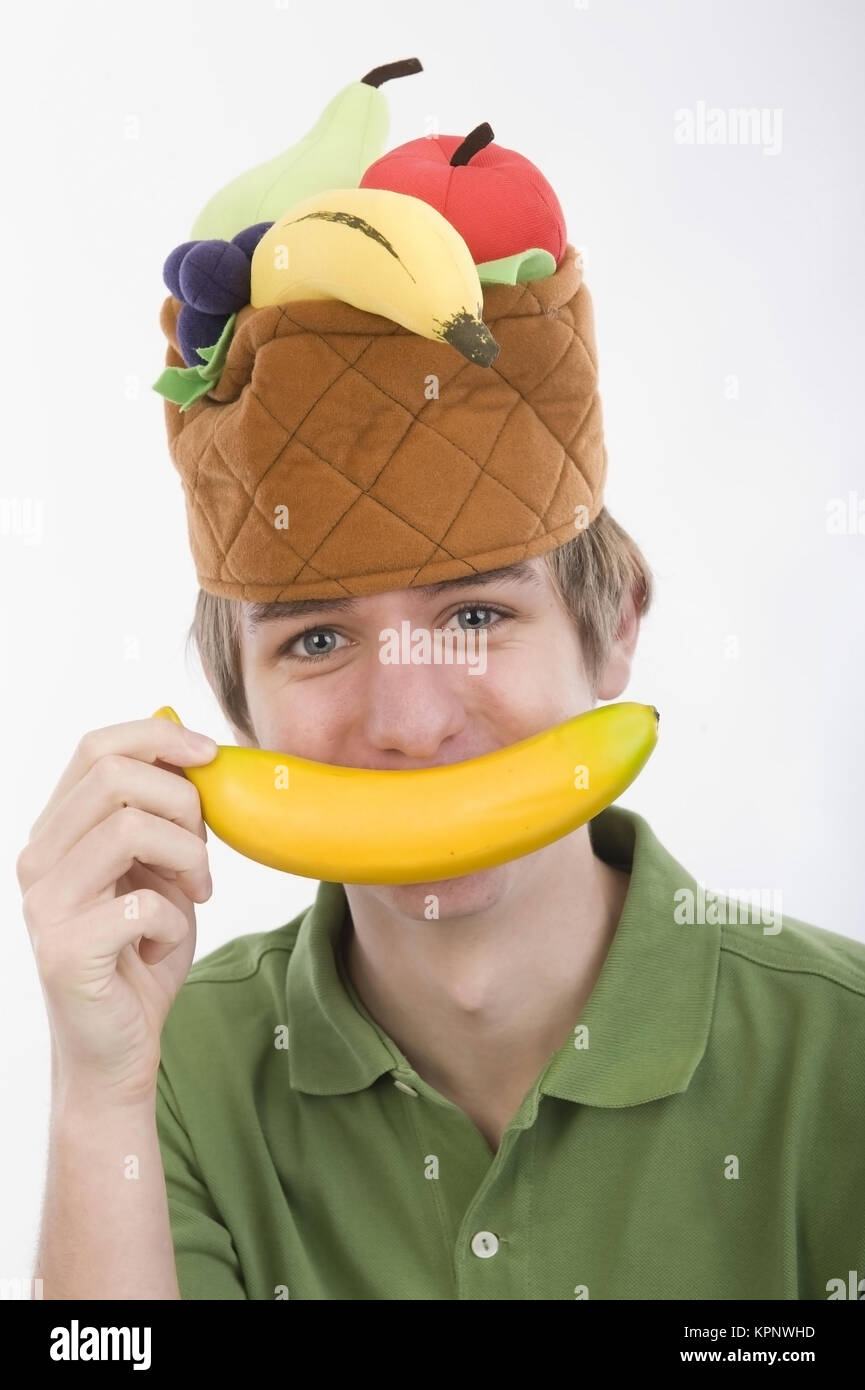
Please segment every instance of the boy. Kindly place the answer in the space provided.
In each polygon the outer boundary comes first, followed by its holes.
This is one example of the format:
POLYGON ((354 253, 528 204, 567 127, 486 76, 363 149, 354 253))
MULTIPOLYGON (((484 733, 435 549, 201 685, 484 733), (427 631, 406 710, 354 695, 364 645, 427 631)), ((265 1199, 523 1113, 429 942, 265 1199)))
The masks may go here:
MULTIPOLYGON (((38 1268, 47 1296, 211 1299, 825 1299, 865 1285, 865 950, 855 942, 788 917, 778 922, 705 897, 638 814, 614 805, 543 849, 484 871, 419 885, 319 884, 314 903, 284 927, 241 935, 192 966, 195 902, 211 893, 197 792, 177 772, 215 751, 194 753, 180 727, 151 719, 86 735, 18 863, 51 1019, 55 1061, 52 1151, 38 1268), (115 1155, 137 1154, 140 1182, 123 1183, 115 1155)), ((467 363, 452 344, 419 336, 352 302, 312 300, 241 308, 188 411, 166 400, 169 446, 184 487, 200 593, 194 628, 206 674, 239 742, 341 765, 388 769, 436 767, 512 744, 623 692, 653 584, 642 554, 602 506, 606 471, 591 303, 572 244, 547 276, 485 285, 482 323, 501 350, 493 363, 467 363), (485 667, 381 661, 382 635, 405 622, 433 634, 479 612, 485 667)), ((163 304, 168 370, 183 373, 181 299, 163 304)))

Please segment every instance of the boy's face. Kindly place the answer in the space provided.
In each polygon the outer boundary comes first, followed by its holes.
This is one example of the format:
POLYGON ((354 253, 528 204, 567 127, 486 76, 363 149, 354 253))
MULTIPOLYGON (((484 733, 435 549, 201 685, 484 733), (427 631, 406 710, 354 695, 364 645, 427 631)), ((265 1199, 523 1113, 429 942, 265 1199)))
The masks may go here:
MULTIPOLYGON (((517 565, 518 574, 491 578, 480 576, 428 596, 411 588, 355 598, 346 610, 324 602, 312 613, 268 621, 252 630, 247 603, 241 641, 241 656, 247 703, 258 746, 337 765, 389 770, 431 767, 469 759, 509 745, 593 707, 595 700, 586 676, 577 627, 561 604, 542 558, 517 565), (435 628, 459 631, 450 665, 442 654, 436 659, 432 638, 435 628), (429 636, 427 660, 416 665, 406 658, 424 630, 429 636)), ((552 866, 549 857, 556 844, 520 859, 458 878, 418 885, 365 886, 385 908, 423 920, 426 894, 437 894, 440 918, 482 910, 515 889, 529 891, 536 876, 552 866)), ((613 653, 598 687, 597 699, 614 699, 628 682, 630 646, 613 653)), ((238 743, 250 744, 237 730, 238 743)))

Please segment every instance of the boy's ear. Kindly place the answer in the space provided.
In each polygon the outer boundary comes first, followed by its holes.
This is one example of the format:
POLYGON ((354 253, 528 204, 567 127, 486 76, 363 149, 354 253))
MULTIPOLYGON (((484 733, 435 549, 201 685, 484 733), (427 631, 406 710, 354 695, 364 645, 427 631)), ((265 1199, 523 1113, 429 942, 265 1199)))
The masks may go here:
POLYGON ((629 592, 623 601, 618 631, 599 681, 595 697, 601 700, 615 700, 623 693, 630 679, 633 656, 639 636, 641 619, 633 594, 629 592))

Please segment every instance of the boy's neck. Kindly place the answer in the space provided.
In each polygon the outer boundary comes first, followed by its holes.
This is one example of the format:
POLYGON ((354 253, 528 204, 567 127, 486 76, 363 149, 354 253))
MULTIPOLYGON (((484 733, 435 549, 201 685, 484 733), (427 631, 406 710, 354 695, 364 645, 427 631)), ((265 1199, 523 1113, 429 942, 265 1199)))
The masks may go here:
POLYGON ((365 1008, 399 1047, 420 1077, 468 1113, 493 1147, 547 1060, 562 1046, 579 1019, 598 978, 619 921, 630 881, 628 872, 611 867, 594 855, 587 833, 567 837, 544 851, 543 873, 529 895, 511 903, 510 910, 478 913, 447 921, 421 921, 377 915, 375 900, 352 886, 345 889, 352 902, 340 943, 345 970, 365 1008))

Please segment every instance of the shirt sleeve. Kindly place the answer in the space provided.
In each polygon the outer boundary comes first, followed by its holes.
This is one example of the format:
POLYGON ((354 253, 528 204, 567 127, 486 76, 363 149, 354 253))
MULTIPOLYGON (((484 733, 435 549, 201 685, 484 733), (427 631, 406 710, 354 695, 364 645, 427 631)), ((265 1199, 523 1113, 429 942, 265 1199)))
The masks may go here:
POLYGON ((157 1081, 156 1121, 165 1179, 179 1290, 183 1300, 242 1300, 248 1298, 231 1234, 221 1221, 211 1196, 198 1170, 190 1139, 179 1117, 176 1099, 161 1063, 157 1081))

